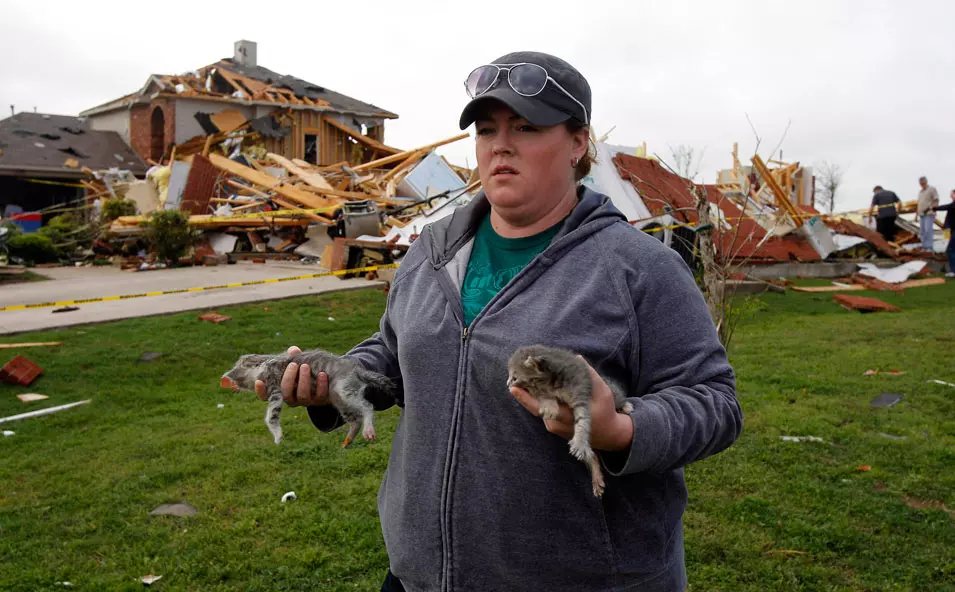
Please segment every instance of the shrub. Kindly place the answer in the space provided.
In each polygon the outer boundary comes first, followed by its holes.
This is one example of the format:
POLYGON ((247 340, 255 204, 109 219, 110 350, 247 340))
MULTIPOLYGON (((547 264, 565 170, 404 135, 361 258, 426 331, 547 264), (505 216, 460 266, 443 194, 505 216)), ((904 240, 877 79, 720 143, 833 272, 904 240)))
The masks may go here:
POLYGON ((136 203, 130 200, 120 199, 110 199, 103 202, 102 215, 102 220, 106 222, 112 221, 121 216, 131 216, 136 215, 136 203))
POLYGON ((17 257, 31 264, 53 262, 57 261, 57 250, 52 240, 48 237, 35 233, 30 234, 23 234, 15 236, 9 240, 7 244, 9 255, 13 257, 17 257))
POLYGON ((159 259, 171 265, 176 263, 198 239, 198 232, 188 224, 188 216, 179 210, 161 210, 151 214, 145 225, 146 229, 145 236, 152 251, 156 253, 159 259))

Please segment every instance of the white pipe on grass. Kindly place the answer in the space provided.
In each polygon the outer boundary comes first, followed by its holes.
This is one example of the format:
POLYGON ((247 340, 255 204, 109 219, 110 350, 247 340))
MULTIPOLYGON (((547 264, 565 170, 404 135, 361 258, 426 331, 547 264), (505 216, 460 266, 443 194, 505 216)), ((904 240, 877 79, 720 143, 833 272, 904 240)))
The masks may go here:
POLYGON ((85 400, 43 409, 7 417, 0 418, 0 423, 30 418, 50 414, 73 407, 90 403, 92 400, 85 400))

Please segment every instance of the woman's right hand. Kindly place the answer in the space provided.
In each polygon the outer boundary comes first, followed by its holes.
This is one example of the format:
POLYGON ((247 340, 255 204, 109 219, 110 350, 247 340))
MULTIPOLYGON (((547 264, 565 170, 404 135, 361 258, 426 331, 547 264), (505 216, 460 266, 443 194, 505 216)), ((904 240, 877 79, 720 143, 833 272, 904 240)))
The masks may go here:
MULTIPOLYGON (((306 364, 299 365, 292 363, 287 366, 281 381, 281 389, 284 402, 291 407, 300 406, 319 406, 329 404, 328 393, 328 375, 324 372, 320 372, 313 387, 310 367, 306 364)), ((254 385, 257 396, 264 401, 268 400, 268 394, 265 383, 257 380, 254 385)), ((287 355, 295 355, 302 352, 297 346, 291 346, 287 351, 287 355)))

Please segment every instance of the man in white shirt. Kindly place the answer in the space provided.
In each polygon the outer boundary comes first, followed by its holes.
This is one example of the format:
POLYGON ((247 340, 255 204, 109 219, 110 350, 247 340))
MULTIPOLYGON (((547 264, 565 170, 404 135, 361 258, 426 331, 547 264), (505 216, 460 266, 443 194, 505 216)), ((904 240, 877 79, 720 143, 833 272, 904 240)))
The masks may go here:
POLYGON ((917 214, 919 222, 922 249, 928 251, 933 251, 935 214, 932 208, 939 206, 939 198, 937 190, 932 186, 928 185, 927 178, 923 176, 919 180, 921 189, 918 195, 917 214))

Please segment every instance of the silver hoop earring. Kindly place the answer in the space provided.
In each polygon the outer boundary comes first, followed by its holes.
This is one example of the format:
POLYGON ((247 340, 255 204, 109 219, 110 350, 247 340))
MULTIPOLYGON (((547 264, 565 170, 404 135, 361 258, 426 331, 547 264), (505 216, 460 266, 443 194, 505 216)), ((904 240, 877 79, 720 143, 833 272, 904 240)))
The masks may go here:
POLYGON ((572 167, 572 168, 576 168, 579 162, 579 159, 575 157, 574 159, 573 157, 571 163, 572 167))

